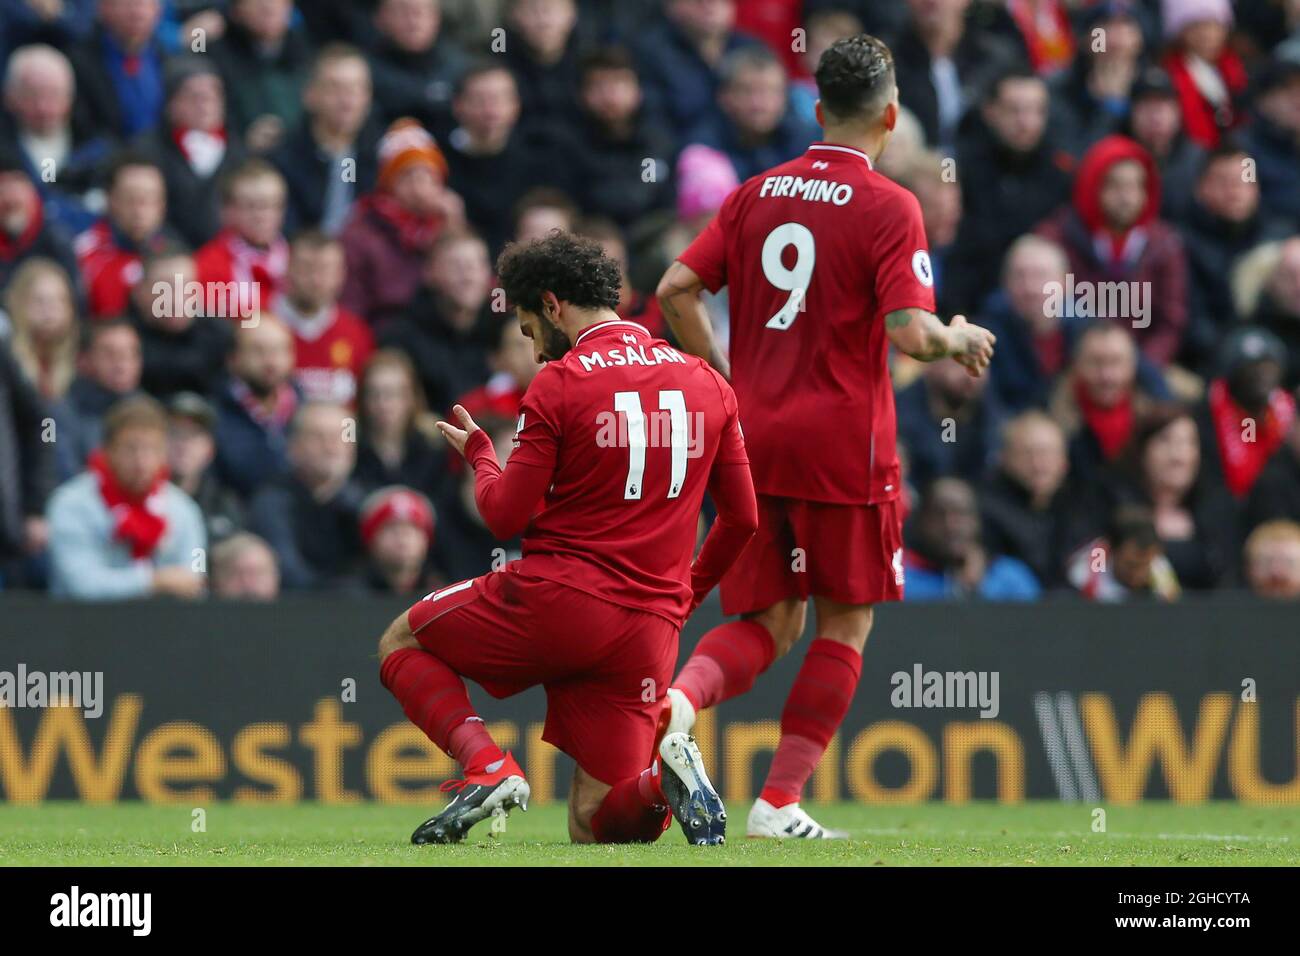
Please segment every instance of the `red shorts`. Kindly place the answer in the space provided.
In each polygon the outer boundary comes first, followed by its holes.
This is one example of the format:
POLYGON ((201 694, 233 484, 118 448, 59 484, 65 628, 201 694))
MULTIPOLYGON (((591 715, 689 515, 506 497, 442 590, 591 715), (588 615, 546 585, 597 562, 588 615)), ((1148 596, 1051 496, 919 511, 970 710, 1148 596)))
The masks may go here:
POLYGON ((818 596, 846 604, 859 605, 902 600, 903 587, 901 508, 897 499, 876 505, 841 505, 758 494, 759 529, 719 584, 723 611, 729 615, 759 612, 785 599, 818 596))
POLYGON ((407 623, 420 644, 462 676, 477 682, 493 697, 504 698, 541 683, 547 693, 547 713, 543 739, 570 755, 588 774, 610 785, 641 773, 650 764, 660 697, 669 687, 678 652, 678 626, 658 615, 610 603, 587 593, 509 567, 438 590, 408 609, 407 623))

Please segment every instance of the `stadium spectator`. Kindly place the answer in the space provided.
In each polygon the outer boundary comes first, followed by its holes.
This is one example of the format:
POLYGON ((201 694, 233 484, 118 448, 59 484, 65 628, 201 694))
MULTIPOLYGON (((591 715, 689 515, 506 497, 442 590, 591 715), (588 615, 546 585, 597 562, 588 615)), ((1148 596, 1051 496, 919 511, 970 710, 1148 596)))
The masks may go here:
POLYGON ((1239 538, 1234 504, 1210 468, 1202 467, 1203 453, 1193 415, 1183 406, 1163 405, 1151 409, 1138 421, 1122 467, 1126 477, 1120 489, 1120 500, 1150 508, 1162 550, 1173 569, 1182 588, 1190 590, 1208 590, 1225 583, 1234 572, 1239 538))
POLYGON ((164 50, 156 34, 162 11, 161 0, 97 0, 95 27, 88 37, 71 50, 70 55, 76 74, 76 86, 90 116, 116 139, 125 140, 153 128, 161 117, 164 101, 164 50))
POLYGON ((44 514, 47 499, 54 486, 55 462, 49 439, 48 408, 10 353, 6 344, 0 341, 0 589, 24 585, 30 577, 29 561, 45 551, 49 529, 44 514))
POLYGON ((362 374, 359 397, 359 437, 354 478, 367 492, 393 485, 408 486, 431 498, 436 498, 442 488, 446 474, 445 442, 436 433, 411 361, 402 351, 382 349, 374 353, 362 374))
MULTIPOLYGON (((1270 520, 1285 519, 1300 523, 1300 414, 1293 419, 1285 441, 1268 462, 1252 489, 1244 507, 1243 520, 1244 529, 1248 531, 1270 520)), ((1300 390, 1292 397, 1300 402, 1300 390)))
POLYGON ((1300 525, 1293 521, 1275 520, 1260 525, 1247 538, 1244 550, 1245 575, 1250 591, 1257 596, 1277 600, 1300 600, 1300 525))
POLYGON ((555 230, 572 231, 578 223, 579 210, 574 202, 562 191, 549 187, 538 187, 525 194, 516 206, 514 212, 514 241, 524 243, 545 237, 555 230))
MULTIPOLYGON (((647 256, 645 267, 655 282, 673 260, 681 254, 710 222, 727 197, 740 184, 734 169, 726 155, 704 145, 694 144, 685 148, 678 157, 675 173, 677 188, 676 221, 664 232, 647 256)), ((730 326, 728 315, 728 293, 725 287, 716 293, 702 292, 701 299, 709 314, 715 340, 722 354, 727 354, 730 326)), ((657 301, 650 306, 657 312, 657 301)), ((663 322, 660 315, 655 324, 663 322)))
POLYGON ((46 220, 43 202, 19 155, 11 151, 0 151, 0 290, 4 289, 15 269, 25 260, 35 257, 51 258, 64 268, 70 277, 78 277, 77 261, 67 234, 55 223, 46 220))
POLYGON ((131 290, 130 314, 140 338, 143 360, 141 387, 152 396, 164 401, 180 391, 191 391, 206 395, 215 394, 223 380, 225 363, 233 342, 232 324, 225 318, 205 314, 205 304, 197 294, 203 290, 196 285, 195 261, 183 247, 169 244, 145 256, 140 277, 131 290))
POLYGON ((994 287, 1002 260, 1011 243, 1057 210, 1068 197, 1073 160, 1046 137, 1049 99, 1046 81, 1022 67, 1003 74, 992 82, 977 117, 972 116, 970 132, 961 138, 956 169, 962 189, 963 212, 949 264, 948 287, 944 294, 959 309, 975 309, 994 287))
POLYGON ((719 112, 705 116, 685 137, 690 141, 707 145, 726 153, 741 181, 797 156, 821 135, 819 129, 791 108, 787 80, 779 60, 765 47, 752 47, 731 52, 721 64, 718 97, 719 112))
POLYGON ((246 155, 241 140, 227 127, 224 90, 218 69, 205 54, 190 54, 171 59, 166 65, 164 118, 157 129, 144 135, 135 142, 140 151, 162 171, 167 191, 167 225, 195 249, 210 240, 221 226, 221 185, 226 175, 242 163, 246 155))
POLYGON ((366 556, 365 568, 360 576, 359 585, 371 593, 413 596, 426 593, 436 585, 427 569, 430 546, 435 534, 435 519, 432 506, 425 496, 410 488, 392 486, 374 491, 363 502, 360 513, 360 533, 366 556))
POLYGON ((1175 571, 1162 551, 1153 516, 1150 510, 1140 505, 1126 504, 1115 509, 1109 518, 1106 532, 1078 550, 1068 562, 1067 576, 1072 586, 1086 599, 1104 603, 1116 603, 1132 599, 1175 601, 1182 595, 1175 571))
POLYGON ((1241 59, 1227 44, 1233 17, 1231 0, 1162 0, 1162 19, 1168 50, 1162 62, 1178 92, 1185 128, 1190 138, 1208 149, 1219 145, 1223 132, 1239 124, 1241 119, 1237 101, 1246 88, 1247 74, 1241 59))
POLYGON ((1195 411, 1202 446, 1206 451, 1206 466, 1239 502, 1247 496, 1269 459, 1281 446, 1296 415, 1296 401, 1282 386, 1287 366, 1285 347, 1275 335, 1260 327, 1246 326, 1233 331, 1220 345, 1220 376, 1210 381, 1206 396, 1195 411))
POLYGON ((404 351, 413 362, 430 407, 440 414, 449 409, 455 399, 487 379, 489 372, 483 334, 492 286, 492 269, 484 242, 470 232, 451 232, 440 237, 433 247, 424 270, 422 286, 412 300, 405 316, 380 329, 377 336, 380 345, 404 351))
POLYGON ((1211 370, 1217 343, 1243 318, 1236 311, 1230 280, 1239 259, 1264 242, 1282 238, 1288 227, 1261 210, 1259 185, 1248 173, 1252 160, 1241 148, 1226 142, 1208 155, 1197 182, 1190 214, 1181 231, 1187 254, 1189 286, 1189 319, 1183 345, 1184 365, 1202 372, 1211 370))
POLYGON ((1181 240, 1172 226, 1158 218, 1160 183, 1153 159, 1140 145, 1124 136, 1111 136, 1097 143, 1083 158, 1075 180, 1073 200, 1036 231, 1065 248, 1076 289, 1091 288, 1095 304, 1091 316, 1121 320, 1132 329, 1143 355, 1161 367, 1172 361, 1179 351, 1187 322, 1187 263, 1181 240), (1116 302, 1108 302, 1105 290, 1119 287, 1129 291, 1116 302))
POLYGON ((287 187, 278 170, 263 159, 251 158, 226 171, 220 185, 222 230, 194 254, 198 280, 207 290, 222 284, 235 291, 240 306, 225 317, 242 319, 273 299, 283 284, 289 264, 289 245, 282 232, 286 207, 287 187))
POLYGON ((46 0, 16 0, 4 6, 8 21, 6 27, 6 39, 15 47, 38 40, 54 44, 62 48, 73 45, 87 36, 93 25, 93 6, 96 0, 64 0, 58 3, 51 3, 46 0))
POLYGON ((250 532, 239 532, 213 546, 211 556, 212 595, 222 599, 268 602, 280 597, 280 576, 274 553, 264 540, 250 532))
POLYGON ((83 351, 78 362, 79 372, 71 383, 63 400, 54 407, 56 431, 55 449, 59 479, 67 480, 85 469, 90 454, 101 446, 103 434, 103 419, 110 408, 120 400, 133 395, 139 390, 142 370, 142 352, 138 334, 129 320, 119 318, 93 324, 85 331, 83 351))
POLYGON ((113 160, 106 174, 107 192, 107 214, 77 238, 75 247, 78 267, 87 298, 91 319, 122 315, 127 309, 130 289, 140 277, 142 253, 164 246, 170 237, 165 228, 167 201, 166 183, 158 166, 140 153, 121 153, 113 160))
POLYGON ((454 83, 470 62, 463 51, 443 34, 441 0, 381 0, 375 7, 374 21, 378 40, 372 51, 371 60, 375 102, 384 122, 390 123, 401 117, 413 117, 430 130, 446 127, 454 83))
POLYGON ((574 117, 575 108, 573 92, 578 84, 579 43, 575 30, 577 23, 577 6, 575 0, 506 0, 504 7, 508 28, 503 58, 517 80, 524 114, 546 124, 569 124, 574 117))
POLYGON ((235 345, 228 362, 229 377, 217 400, 217 473, 219 478, 247 500, 263 484, 283 474, 288 469, 287 440, 289 426, 301 403, 300 395, 292 381, 295 357, 292 333, 274 314, 264 312, 239 325, 235 333, 235 345))
MULTIPOLYGON (((616 311, 620 318, 638 322, 657 336, 665 335, 664 322, 656 297, 641 292, 632 283, 628 247, 621 229, 611 220, 596 216, 589 216, 575 224, 572 231, 580 235, 596 240, 600 244, 604 254, 618 264, 623 278, 619 302, 616 311)), ((531 381, 531 373, 525 377, 531 381)))
POLYGON ((1291 60, 1277 59, 1265 64, 1256 80, 1250 124, 1240 134, 1244 144, 1257 163, 1256 171, 1265 206, 1275 214, 1287 218, 1293 226, 1300 226, 1300 180, 1294 173, 1300 166, 1300 63, 1291 60))
POLYGON ((303 116, 268 156, 284 177, 290 189, 286 225, 289 232, 313 226, 335 234, 345 225, 355 199, 372 189, 377 175, 377 147, 380 129, 369 121, 372 102, 372 86, 368 62, 358 48, 335 42, 321 49, 316 55, 302 96, 303 116))
POLYGON ((167 403, 168 427, 167 454, 170 480, 197 504, 203 516, 208 542, 220 542, 239 531, 245 523, 245 508, 239 497, 216 477, 214 431, 216 423, 215 410, 207 399, 192 392, 179 392, 167 403))
POLYGON ((201 597, 206 589, 203 558, 206 540, 202 516, 195 502, 166 478, 166 415, 162 407, 148 396, 135 396, 116 404, 104 419, 105 445, 88 463, 88 470, 59 487, 51 496, 47 508, 52 593, 84 600, 107 600, 166 595, 190 599, 201 597))
POLYGON ((1050 414, 1062 427, 1069 440, 1071 471, 1075 479, 1086 484, 1102 481, 1130 442, 1136 418, 1146 412, 1154 402, 1153 396, 1138 383, 1138 351, 1126 329, 1110 321, 1100 320, 1087 325, 1080 331, 1068 371, 1056 383, 1049 404, 1050 414))
POLYGON ((261 152, 273 148, 298 121, 302 112, 302 92, 310 65, 310 44, 303 31, 293 25, 293 0, 232 0, 225 15, 226 27, 222 37, 211 44, 209 54, 220 70, 225 89, 228 125, 252 150, 261 152))
POLYGON ((896 401, 899 437, 909 448, 912 480, 921 488, 940 476, 956 476, 973 483, 981 480, 991 466, 997 451, 999 434, 1005 415, 995 396, 987 388, 988 376, 973 377, 958 363, 942 360, 927 364, 916 381, 899 392, 896 401))
POLYGON ((1051 90, 1051 114, 1058 145, 1078 159, 1096 142, 1109 135, 1121 132, 1130 110, 1130 99, 1142 69, 1145 44, 1138 8, 1124 0, 1108 0, 1098 4, 1085 14, 1080 35, 1091 39, 1101 30, 1106 43, 1087 42, 1081 45, 1072 68, 1053 79, 1051 90))
POLYGON ((569 166, 575 158, 562 152, 553 129, 530 119, 522 123, 517 80, 503 64, 486 60, 468 68, 457 81, 452 104, 455 125, 447 137, 444 152, 450 169, 448 186, 464 200, 466 217, 485 238, 494 256, 512 236, 517 205, 530 190, 543 185, 563 185, 572 182, 569 166))
POLYGON ((1014 240, 1004 259, 1001 287, 987 300, 978 321, 997 337, 997 346, 989 368, 990 388, 1007 412, 1020 412, 1032 406, 1046 407, 1053 385, 1067 365, 1071 343, 1068 327, 1073 319, 1071 303, 1054 299, 1052 291, 1064 288, 1069 263, 1061 247, 1031 233, 1014 240))
POLYGON ((295 343, 296 364, 295 379, 308 400, 335 402, 350 406, 356 398, 359 377, 374 347, 372 330, 361 318, 338 304, 346 269, 342 244, 335 238, 318 230, 304 230, 290 242, 288 270, 284 291, 274 302, 273 310, 292 331, 295 343))
POLYGON ((30 258, 15 271, 3 296, 3 303, 10 327, 10 346, 13 358, 45 401, 59 401, 65 395, 75 375, 80 331, 74 292, 68 274, 52 259, 30 258))
POLYGON ((1030 568, 1019 559, 989 551, 981 541, 981 520, 974 489, 966 482, 956 478, 940 478, 931 483, 921 497, 918 508, 909 520, 911 545, 902 556, 906 577, 905 601, 971 598, 1000 601, 1035 600, 1042 591, 1030 568))
POLYGON ((41 43, 16 50, 10 57, 4 74, 3 99, 4 110, 0 112, 0 149, 17 150, 32 181, 39 186, 47 215, 73 234, 89 226, 95 217, 87 207, 98 166, 106 159, 112 146, 109 138, 96 129, 84 110, 75 110, 75 79, 71 65, 62 52, 41 43))
POLYGON ((1287 376, 1285 380, 1288 386, 1300 385, 1300 236, 1294 236, 1285 241, 1262 247, 1249 257, 1255 260, 1254 264, 1262 269, 1263 274, 1257 295, 1243 295, 1243 303, 1254 301, 1246 317, 1278 337, 1285 349, 1287 357, 1287 376))
MULTIPOLYGON (((1006 9, 1011 26, 1028 55, 1028 62, 1033 70, 1044 77, 1051 77, 1066 71, 1074 61, 1076 43, 1070 19, 1070 4, 1065 0, 1007 0, 1006 9)), ((990 25, 995 29, 1000 25, 996 22, 990 25)))
POLYGON ((464 406, 476 420, 482 416, 509 420, 517 418, 524 394, 540 368, 535 359, 532 341, 526 336, 512 315, 490 323, 487 341, 489 346, 488 363, 493 374, 484 384, 460 396, 456 403, 464 406))
POLYGON ((1183 128, 1177 93, 1167 73, 1159 67, 1151 67, 1143 71, 1132 92, 1128 122, 1123 132, 1146 149, 1155 161, 1160 175, 1162 217, 1176 223, 1184 222, 1190 209, 1196 179, 1204 161, 1205 150, 1188 136, 1183 128))
POLYGON ((1014 63, 1019 52, 1014 43, 989 32, 968 28, 968 14, 972 0, 908 0, 908 23, 891 44, 894 55, 900 101, 916 115, 924 130, 927 143, 949 155, 956 143, 960 126, 969 108, 982 99, 986 87, 998 75, 1014 63))
MULTIPOLYGON (((463 468, 457 481, 448 482, 441 496, 435 503, 438 525, 433 547, 435 566, 446 581, 458 581, 484 574, 520 557, 522 546, 519 537, 508 541, 500 541, 489 531, 478 510, 475 497, 475 481, 473 469, 463 468)), ((488 419, 477 422, 492 440, 500 464, 505 467, 514 439, 515 423, 488 419)))
POLYGON ((449 166, 433 138, 415 120, 403 119, 390 126, 379 145, 380 172, 376 189, 358 202, 341 236, 347 262, 347 273, 340 301, 374 327, 404 310, 418 287, 432 245, 442 231, 462 225, 464 218, 463 201, 445 186, 449 166))
POLYGON ((1088 509, 1080 508, 1080 495, 1088 492, 1067 483, 1069 465, 1064 434, 1056 422, 1040 410, 1029 410, 1008 421, 1003 430, 997 470, 980 486, 979 497, 984 543, 994 554, 1003 554, 1022 561, 1046 590, 1065 585, 1065 558, 1097 529, 1088 527, 1088 509))
POLYGON ((949 264, 963 215, 963 194, 954 166, 933 152, 922 150, 914 154, 899 171, 896 179, 915 194, 920 204, 940 311, 944 313, 952 311, 949 277, 949 264))
POLYGON ((736 0, 665 0, 663 7, 664 19, 642 33, 636 48, 639 72, 645 84, 647 100, 652 110, 667 119, 676 130, 683 130, 718 112, 716 95, 720 84, 719 68, 724 58, 739 48, 757 46, 758 41, 734 29, 736 14, 736 0))
POLYGON ((626 229, 649 215, 666 214, 672 208, 673 194, 669 163, 675 151, 671 135, 645 112, 640 82, 629 54, 621 48, 611 47, 589 54, 581 63, 578 97, 581 113, 574 154, 580 203, 588 214, 607 217, 626 229))
POLYGON ((792 75, 790 94, 792 109, 807 123, 816 124, 815 106, 818 96, 813 76, 822 53, 836 40, 864 32, 862 20, 851 10, 836 6, 825 9, 814 9, 811 3, 806 5, 804 25, 805 35, 805 49, 798 55, 799 69, 792 75))
POLYGON ((289 473, 262 486, 249 503, 250 528, 266 539, 276 554, 285 590, 322 589, 342 582, 356 570, 362 552, 359 523, 363 491, 350 477, 355 461, 356 444, 345 431, 355 426, 344 407, 327 403, 306 403, 294 415, 288 443, 289 473))

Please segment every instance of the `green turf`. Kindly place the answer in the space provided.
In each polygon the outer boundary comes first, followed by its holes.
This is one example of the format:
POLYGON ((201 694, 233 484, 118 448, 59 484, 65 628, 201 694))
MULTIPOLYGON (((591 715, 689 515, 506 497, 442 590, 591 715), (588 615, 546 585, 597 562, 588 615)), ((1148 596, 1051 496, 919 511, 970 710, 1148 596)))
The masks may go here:
POLYGON ((1300 815, 1292 809, 1248 807, 1225 803, 1185 806, 1157 803, 1107 808, 1107 833, 1092 832, 1092 806, 1040 802, 1009 806, 989 803, 887 807, 846 804, 809 808, 824 824, 849 830, 851 840, 813 843, 744 840, 744 806, 733 808, 733 841, 721 848, 688 848, 676 825, 653 846, 572 846, 567 843, 564 808, 554 804, 511 815, 505 834, 494 838, 486 822, 474 830, 468 843, 452 847, 411 847, 406 839, 423 817, 422 808, 372 804, 349 806, 306 804, 286 807, 216 804, 206 808, 206 832, 191 832, 191 807, 132 804, 96 805, 54 803, 37 806, 0 805, 0 864, 13 865, 711 865, 1300 865, 1300 815))

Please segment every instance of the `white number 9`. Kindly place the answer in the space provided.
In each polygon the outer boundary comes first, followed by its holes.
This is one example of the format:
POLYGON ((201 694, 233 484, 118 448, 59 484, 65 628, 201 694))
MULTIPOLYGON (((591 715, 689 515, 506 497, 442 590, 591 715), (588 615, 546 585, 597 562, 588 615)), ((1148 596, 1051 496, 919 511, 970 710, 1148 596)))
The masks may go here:
POLYGON ((813 234, 803 225, 792 221, 776 227, 765 240, 762 251, 762 266, 765 277, 775 288, 791 293, 783 307, 766 321, 766 327, 781 330, 787 330, 802 311, 815 264, 815 244, 813 234), (782 262, 782 253, 790 245, 795 247, 796 257, 793 267, 787 268, 782 262))

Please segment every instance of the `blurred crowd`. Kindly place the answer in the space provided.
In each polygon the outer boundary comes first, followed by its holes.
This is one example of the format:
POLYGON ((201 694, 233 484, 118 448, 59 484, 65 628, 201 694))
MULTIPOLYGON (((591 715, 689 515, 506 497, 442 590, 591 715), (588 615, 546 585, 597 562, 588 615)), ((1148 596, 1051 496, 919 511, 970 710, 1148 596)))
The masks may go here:
MULTIPOLYGON (((990 373, 977 380, 952 362, 893 361, 905 487, 907 599, 1029 600, 1057 591, 1095 600, 1174 600, 1188 592, 1235 588, 1278 599, 1300 595, 1300 0, 270 0, 0 0, 0 586, 91 600, 168 594, 269 600, 289 590, 412 594, 503 566, 520 544, 493 540, 474 508, 472 479, 431 428, 458 401, 477 417, 506 459, 521 397, 537 366, 495 283, 492 263, 505 243, 565 228, 596 238, 625 269, 620 314, 670 336, 651 293, 660 275, 742 180, 799 154, 818 137, 812 68, 831 41, 866 29, 892 45, 903 113, 879 167, 920 199, 943 316, 962 312, 999 338, 990 373)), ((726 290, 706 303, 725 344, 726 290)))

